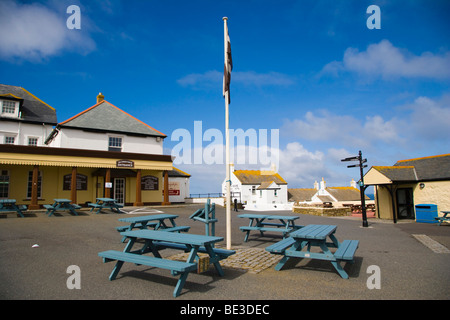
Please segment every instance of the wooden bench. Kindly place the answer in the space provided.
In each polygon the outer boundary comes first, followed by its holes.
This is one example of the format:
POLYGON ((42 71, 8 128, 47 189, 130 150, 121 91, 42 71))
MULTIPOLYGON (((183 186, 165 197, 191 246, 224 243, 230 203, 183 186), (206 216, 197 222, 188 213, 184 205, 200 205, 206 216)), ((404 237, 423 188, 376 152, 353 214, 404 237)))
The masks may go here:
POLYGON ((334 256, 337 260, 352 261, 353 261, 354 257, 354 255, 359 246, 359 240, 344 240, 339 246, 339 247, 334 254, 334 256))
MULTIPOLYGON (((191 250, 185 246, 187 245, 180 244, 161 241, 162 242, 155 242, 155 246, 156 245, 158 249, 169 249, 169 248, 173 249, 184 250, 185 252, 189 252, 191 250)), ((230 250, 218 248, 212 248, 213 252, 219 256, 221 260, 226 258, 236 253, 234 250, 230 250)), ((203 253, 208 253, 205 247, 199 247, 198 252, 203 253)))
POLYGON ((290 233, 289 237, 267 247, 266 250, 274 254, 279 254, 283 256, 279 263, 275 266, 275 270, 280 271, 289 259, 294 258, 304 258, 329 261, 342 278, 348 279, 348 275, 340 264, 343 261, 353 262, 354 255, 359 245, 359 240, 344 240, 341 244, 334 235, 338 226, 330 225, 314 225, 306 226, 290 233), (334 253, 329 250, 329 248, 337 248, 334 253), (312 246, 320 250, 311 250, 312 246))
POLYGON ((222 237, 205 236, 201 235, 176 233, 144 229, 140 230, 122 232, 121 234, 130 239, 123 252, 114 250, 100 252, 98 255, 103 258, 103 262, 117 261, 110 276, 110 280, 114 280, 119 272, 124 262, 129 262, 159 268, 171 270, 172 275, 180 275, 172 295, 176 297, 180 294, 189 273, 197 269, 200 264, 207 265, 213 264, 221 277, 224 274, 219 262, 220 256, 214 253, 214 243, 224 240, 222 237), (179 244, 190 251, 186 262, 165 259, 160 255, 159 249, 164 244, 179 244), (195 260, 200 248, 208 253, 210 259, 199 259, 197 264, 195 260), (140 249, 136 250, 132 250, 133 245, 137 242, 137 239, 145 240, 144 246, 140 249), (154 257, 145 256, 141 255, 150 251, 154 257))
POLYGON ((27 206, 25 205, 14 205, 14 207, 4 207, 0 208, 0 212, 17 212, 22 218, 23 216, 22 212, 27 210, 27 206))
MULTIPOLYGON (((161 258, 153 257, 113 250, 109 250, 98 253, 99 256, 103 258, 105 262, 117 261, 134 263, 138 265, 144 265, 159 268, 171 270, 172 274, 175 275, 179 273, 189 272, 197 269, 196 263, 191 263, 172 260, 161 258)), ((113 271, 109 278, 111 281, 116 278, 117 274, 113 271)))
POLYGON ((450 222, 450 211, 441 211, 443 214, 443 216, 439 217, 437 217, 434 219, 438 221, 438 225, 440 226, 442 222, 450 222))
MULTIPOLYGON (((136 224, 132 229, 135 228, 139 228, 141 229, 149 227, 154 227, 159 223, 154 222, 150 222, 144 225, 141 223, 136 224)), ((129 225, 125 225, 127 226, 122 226, 116 227, 116 229, 119 233, 120 232, 128 231, 130 227, 129 225)))
MULTIPOLYGON (((245 231, 258 231, 267 232, 265 231, 272 232, 280 232, 284 234, 282 235, 285 235, 291 232, 293 230, 289 230, 273 227, 266 227, 246 226, 242 226, 241 225, 240 230, 245 231)), ((295 231, 298 228, 294 228, 295 231)), ((286 227, 284 226, 283 226, 281 227, 286 227)), ((299 227, 298 225, 297 227, 299 227)))
POLYGON ((246 234, 243 242, 247 242, 249 236, 251 231, 259 231, 262 237, 264 234, 264 232, 277 232, 282 233, 284 237, 291 232, 298 229, 303 226, 295 226, 295 220, 300 218, 297 216, 267 215, 265 214, 243 214, 237 216, 240 218, 246 218, 250 219, 248 226, 244 226, 240 227, 240 230, 247 233, 246 234), (279 220, 281 223, 267 222, 272 220, 279 220))
POLYGON ((276 254, 284 254, 284 251, 295 243, 295 241, 294 239, 289 237, 290 238, 286 238, 278 242, 267 247, 266 246, 266 251, 276 254))
POLYGON ((49 218, 56 211, 64 211, 68 210, 69 211, 75 215, 79 215, 78 214, 75 210, 77 209, 81 209, 81 206, 76 204, 72 204, 70 199, 54 199, 55 202, 52 205, 46 204, 42 206, 46 209, 47 209, 46 214, 49 214, 49 218))
POLYGON ((191 226, 174 226, 176 227, 164 228, 158 229, 159 231, 174 232, 178 232, 185 231, 185 232, 189 231, 190 227, 191 226))

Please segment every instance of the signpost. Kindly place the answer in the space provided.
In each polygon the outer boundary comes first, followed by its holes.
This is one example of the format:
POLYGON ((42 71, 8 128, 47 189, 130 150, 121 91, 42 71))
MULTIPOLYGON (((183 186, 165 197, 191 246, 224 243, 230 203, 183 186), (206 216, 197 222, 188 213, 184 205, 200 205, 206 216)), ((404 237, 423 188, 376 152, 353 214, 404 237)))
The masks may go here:
POLYGON ((368 187, 364 185, 363 172, 363 168, 367 167, 368 166, 363 164, 367 162, 367 159, 363 159, 361 149, 358 156, 350 157, 343 159, 341 159, 342 162, 351 161, 358 161, 359 163, 360 164, 356 164, 347 166, 349 168, 355 167, 359 167, 360 169, 360 175, 361 177, 359 182, 361 199, 362 216, 363 222, 363 227, 368 227, 368 223, 367 218, 365 202, 365 189, 368 187))

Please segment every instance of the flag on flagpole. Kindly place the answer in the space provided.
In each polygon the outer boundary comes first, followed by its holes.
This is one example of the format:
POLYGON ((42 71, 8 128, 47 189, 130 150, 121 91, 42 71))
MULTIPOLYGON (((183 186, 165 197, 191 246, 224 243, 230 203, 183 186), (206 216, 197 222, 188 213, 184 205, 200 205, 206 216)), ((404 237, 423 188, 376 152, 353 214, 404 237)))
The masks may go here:
POLYGON ((227 24, 225 19, 225 31, 226 37, 225 46, 226 44, 225 53, 224 71, 223 84, 223 95, 225 98, 226 92, 228 92, 228 103, 230 103, 230 88, 231 72, 233 67, 232 60, 231 49, 230 38, 228 32, 227 24))

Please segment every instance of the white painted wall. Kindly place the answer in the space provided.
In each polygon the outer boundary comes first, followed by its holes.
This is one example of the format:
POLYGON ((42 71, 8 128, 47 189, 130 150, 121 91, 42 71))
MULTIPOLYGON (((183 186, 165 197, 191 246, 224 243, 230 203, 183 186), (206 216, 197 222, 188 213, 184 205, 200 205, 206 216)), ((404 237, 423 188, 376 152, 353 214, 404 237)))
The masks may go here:
POLYGON ((83 149, 105 151, 109 150, 108 149, 109 136, 122 137, 122 152, 153 154, 163 154, 163 138, 158 139, 155 137, 143 137, 129 136, 125 134, 117 134, 97 132, 90 132, 74 129, 66 128, 62 128, 59 133, 49 146, 55 147, 68 148, 83 149))
POLYGON ((173 203, 180 202, 185 202, 185 198, 189 197, 190 196, 189 185, 189 178, 183 177, 169 177, 169 191, 172 187, 172 189, 178 189, 180 193, 179 195, 169 195, 169 202, 173 203))
POLYGON ((44 142, 48 135, 52 130, 52 125, 36 124, 24 123, 20 121, 0 121, 0 143, 4 144, 5 136, 15 136, 15 145, 28 145, 28 137, 34 137, 38 138, 38 142, 37 146, 44 146, 44 142))

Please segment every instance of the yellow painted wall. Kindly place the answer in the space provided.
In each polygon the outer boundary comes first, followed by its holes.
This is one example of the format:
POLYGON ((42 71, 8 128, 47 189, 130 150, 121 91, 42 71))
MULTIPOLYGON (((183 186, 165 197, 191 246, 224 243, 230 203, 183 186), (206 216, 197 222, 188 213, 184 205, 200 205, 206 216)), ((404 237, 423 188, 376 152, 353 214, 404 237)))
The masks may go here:
MULTIPOLYGON (((450 181, 435 181, 433 182, 423 182, 425 186, 421 189, 420 183, 414 184, 406 184, 398 185, 397 188, 413 188, 413 196, 414 206, 420 204, 437 204, 438 215, 442 216, 441 211, 450 211, 450 181)), ((387 188, 379 185, 376 189, 375 202, 376 203, 377 215, 382 219, 393 219, 391 196, 387 188), (378 196, 378 202, 376 201, 378 196)), ((398 204, 394 201, 395 208, 398 204)), ((395 188, 394 190, 394 198, 395 196, 395 188)))
POLYGON ((415 185, 414 190, 414 204, 436 204, 438 211, 439 215, 442 216, 442 212, 441 214, 440 211, 450 211, 450 181, 436 181, 432 182, 423 182, 425 186, 422 188, 420 188, 420 184, 415 185))
MULTIPOLYGON (((53 198, 71 198, 71 190, 63 190, 64 176, 72 173, 72 167, 62 167, 40 166, 39 170, 42 176, 42 194, 38 201, 40 205, 53 203, 53 198)), ((27 190, 28 172, 33 170, 33 166, 29 165, 0 165, 0 170, 8 170, 10 176, 9 193, 9 199, 17 199, 17 204, 22 204, 29 205, 31 200, 26 197, 27 190)), ((104 178, 101 176, 96 177, 91 175, 97 168, 85 168, 79 167, 76 172, 87 176, 87 190, 77 190, 77 204, 84 204, 87 202, 96 202, 96 197, 104 197, 104 178)), ((162 191, 164 187, 163 171, 149 170, 142 170, 142 176, 151 175, 158 177, 159 181, 159 190, 142 190, 142 202, 147 203, 162 203, 162 191)), ((126 177, 126 196, 125 201, 127 204, 136 202, 136 177, 126 177)), ((113 192, 111 189, 111 197, 113 197, 113 192)))

